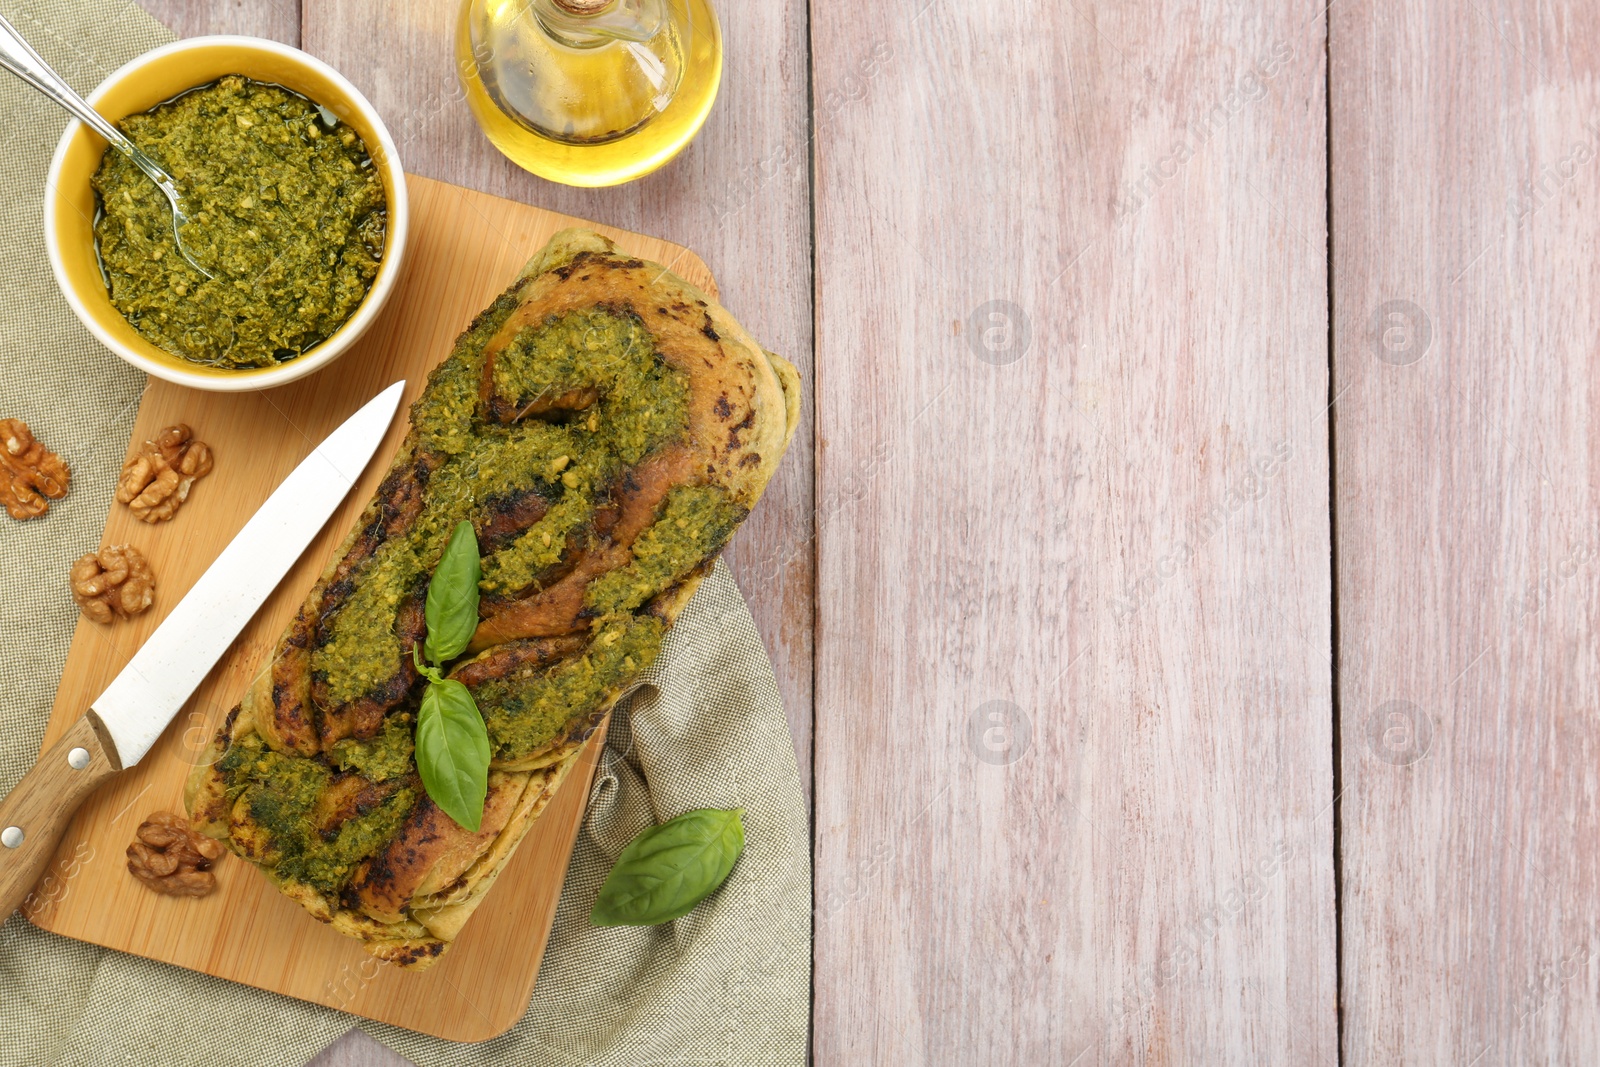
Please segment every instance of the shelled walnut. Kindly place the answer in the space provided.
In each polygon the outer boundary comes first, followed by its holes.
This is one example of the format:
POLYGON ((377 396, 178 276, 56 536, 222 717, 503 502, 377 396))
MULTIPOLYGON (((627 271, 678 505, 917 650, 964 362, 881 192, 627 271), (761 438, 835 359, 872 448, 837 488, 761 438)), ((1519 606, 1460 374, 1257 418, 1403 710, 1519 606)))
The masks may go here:
POLYGON ((136 832, 136 839, 126 850, 128 870, 138 879, 157 891, 168 895, 200 897, 211 893, 217 885, 211 867, 226 850, 220 842, 192 831, 183 815, 171 812, 156 812, 147 817, 136 832))
POLYGON ((60 499, 67 494, 70 484, 70 471, 66 463, 35 439, 26 423, 18 419, 0 419, 0 492, 5 508, 14 519, 25 520, 42 516, 48 511, 50 499, 60 499))
POLYGON ((164 428, 153 440, 147 441, 123 466, 115 496, 118 501, 128 506, 136 518, 149 524, 169 520, 187 499, 194 482, 213 470, 213 455, 209 445, 193 439, 192 429, 183 423, 164 428))
POLYGON ((115 616, 129 618, 146 610, 152 604, 155 581, 149 564, 137 549, 126 545, 112 545, 84 555, 72 567, 70 576, 73 597, 86 617, 100 623, 110 623, 115 616))

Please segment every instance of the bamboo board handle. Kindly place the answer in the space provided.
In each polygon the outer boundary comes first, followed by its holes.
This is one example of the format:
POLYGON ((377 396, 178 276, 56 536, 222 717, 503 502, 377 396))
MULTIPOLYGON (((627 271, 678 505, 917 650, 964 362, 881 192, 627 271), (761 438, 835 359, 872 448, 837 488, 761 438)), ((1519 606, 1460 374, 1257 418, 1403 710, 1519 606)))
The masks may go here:
POLYGON ((120 770, 114 748, 91 711, 75 722, 61 739, 42 754, 34 766, 0 802, 0 922, 18 908, 47 867, 70 820, 80 805, 98 786, 120 770))

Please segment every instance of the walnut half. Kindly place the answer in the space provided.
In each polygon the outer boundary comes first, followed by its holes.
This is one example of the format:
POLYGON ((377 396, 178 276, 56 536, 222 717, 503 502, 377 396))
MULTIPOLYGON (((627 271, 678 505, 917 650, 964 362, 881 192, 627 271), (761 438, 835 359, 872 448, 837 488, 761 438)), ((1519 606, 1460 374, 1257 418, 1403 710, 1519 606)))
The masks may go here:
POLYGON ((186 500, 195 481, 211 472, 214 460, 210 446, 193 439, 192 430, 183 423, 164 428, 154 440, 147 441, 123 466, 115 496, 118 501, 128 505, 135 517, 148 524, 169 520, 186 500))
POLYGON ((184 815, 171 812, 157 812, 150 815, 138 828, 135 841, 126 850, 128 870, 138 879, 157 891, 168 895, 200 897, 211 893, 217 885, 211 866, 225 854, 224 846, 214 839, 191 831, 184 815))
POLYGON ((98 623, 110 623, 116 615, 127 619, 144 611, 152 604, 155 581, 149 564, 137 549, 125 544, 102 547, 98 552, 85 554, 73 565, 70 576, 73 597, 84 615, 98 623))
POLYGON ((43 516, 49 509, 48 499, 60 499, 66 495, 70 485, 70 471, 66 463, 35 439, 26 423, 18 419, 0 419, 0 495, 6 509, 13 518, 23 520, 43 516))

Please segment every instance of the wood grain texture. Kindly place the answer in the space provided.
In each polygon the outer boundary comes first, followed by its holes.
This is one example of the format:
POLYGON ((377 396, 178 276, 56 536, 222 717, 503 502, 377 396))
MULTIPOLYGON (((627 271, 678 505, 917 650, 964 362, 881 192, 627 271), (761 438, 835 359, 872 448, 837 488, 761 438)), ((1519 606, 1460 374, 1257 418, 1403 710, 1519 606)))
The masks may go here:
POLYGON ((389 1049, 358 1029, 351 1030, 320 1053, 307 1067, 406 1067, 412 1062, 389 1049))
POLYGON ((830 1064, 1332 1063, 1337 1055, 1333 894, 1323 41, 1319 1, 1044 6, 1020 3, 872 5, 813 0, 819 536, 817 603, 815 1062, 830 1064))
POLYGON ((660 237, 695 249, 722 284, 722 301, 762 344, 794 361, 805 383, 802 422, 782 466, 727 556, 771 656, 793 733, 803 786, 810 790, 813 533, 812 391, 806 17, 805 0, 717 3, 727 56, 719 99, 698 139, 661 172, 620 188, 577 190, 534 178, 501 156, 480 133, 462 98, 452 53, 459 0, 305 0, 302 47, 338 68, 374 103, 392 132, 407 171, 660 237))
MULTIPOLYGON (((391 381, 408 380, 401 411, 358 485, 144 760, 99 790, 80 810, 55 854, 59 870, 75 870, 60 892, 47 892, 26 914, 45 929, 458 1041, 482 1041, 511 1027, 525 1012, 585 806, 593 764, 604 738, 598 732, 450 951, 423 974, 385 967, 278 892, 258 870, 234 857, 217 864, 218 891, 198 901, 155 895, 127 872, 121 858, 139 822, 152 811, 181 809, 184 783, 217 727, 266 663, 278 638, 381 480, 409 425, 404 411, 420 392, 427 372, 448 354, 455 338, 512 280, 555 231, 579 220, 421 178, 410 178, 412 226, 406 269, 383 312, 350 352, 318 374, 273 391, 245 394, 202 393, 152 380, 133 427, 134 444, 181 420, 213 448, 217 465, 171 522, 147 527, 119 505, 110 510, 102 543, 132 544, 144 553, 157 577, 157 601, 148 613, 111 628, 81 619, 66 661, 45 743, 50 745, 76 721, 273 489, 329 433, 391 381)), ((674 245, 605 228, 625 250, 654 261, 676 260, 687 280, 716 293, 702 262, 674 245)))
POLYGON ((297 46, 300 42, 300 0, 139 0, 139 5, 183 38, 215 34, 236 34, 268 38, 297 46))
POLYGON ((1560 1064, 1594 1062, 1600 1042, 1599 852, 1600 678, 1595 653, 1600 396, 1593 367, 1600 316, 1599 214, 1600 16, 1592 5, 1497 2, 1456 8, 1415 0, 1390 5, 1354 0, 1331 9, 1332 196, 1337 417, 1338 580, 1341 656, 1344 1063, 1560 1064))

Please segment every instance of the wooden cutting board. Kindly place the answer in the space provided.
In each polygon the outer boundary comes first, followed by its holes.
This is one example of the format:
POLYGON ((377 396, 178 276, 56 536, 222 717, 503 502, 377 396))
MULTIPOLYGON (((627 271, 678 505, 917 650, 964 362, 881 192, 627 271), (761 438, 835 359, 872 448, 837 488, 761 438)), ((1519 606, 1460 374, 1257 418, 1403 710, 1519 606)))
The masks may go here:
MULTIPOLYGON (((603 738, 598 734, 452 948, 428 971, 412 974, 380 963, 279 894, 256 868, 230 855, 217 865, 218 891, 199 901, 158 896, 126 871, 125 852, 139 823, 155 810, 181 810, 184 781, 208 738, 241 695, 379 482, 406 430, 405 410, 456 337, 556 230, 584 221, 427 179, 411 178, 412 242, 404 275, 384 312, 356 348, 317 375, 274 391, 240 395, 197 392, 152 379, 135 422, 130 447, 175 422, 186 422, 214 449, 217 465, 171 522, 148 527, 113 503, 101 544, 133 544, 148 557, 157 578, 156 604, 143 617, 109 627, 79 620, 43 744, 48 746, 86 709, 271 491, 322 438, 385 386, 402 377, 408 381, 402 410, 360 483, 142 763, 109 782, 80 810, 50 868, 22 909, 32 922, 47 930, 453 1040, 480 1041, 502 1033, 519 1019, 529 1003, 603 738)), ((710 293, 716 292, 704 262, 678 245, 596 225, 633 255, 660 262, 710 293)))

